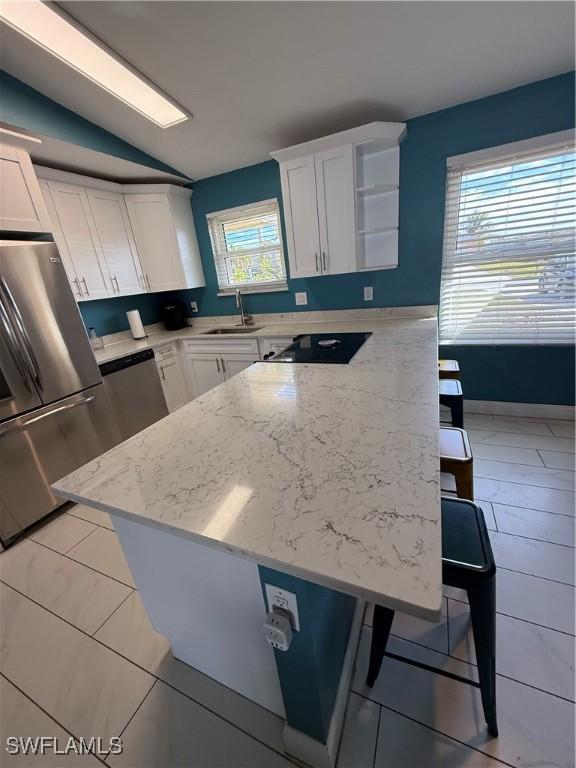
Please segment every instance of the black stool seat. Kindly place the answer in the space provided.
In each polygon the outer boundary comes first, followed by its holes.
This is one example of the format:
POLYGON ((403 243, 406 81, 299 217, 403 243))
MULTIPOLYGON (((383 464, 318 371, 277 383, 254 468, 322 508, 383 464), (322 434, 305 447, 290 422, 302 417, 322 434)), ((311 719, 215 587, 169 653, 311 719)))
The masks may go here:
MULTIPOLYGON (((473 503, 463 499, 442 498, 441 506, 442 524, 442 562, 443 584, 466 590, 469 602, 478 669, 479 684, 420 663, 415 665, 467 682, 480 688, 484 713, 489 732, 493 737, 498 735, 496 711, 496 690, 495 628, 496 622, 495 585, 496 567, 482 509, 473 503)), ((377 605, 374 609, 372 637, 367 685, 372 687, 378 676, 384 655, 398 656, 386 653, 386 647, 394 616, 393 610, 377 605)), ((415 663, 408 659, 401 659, 409 663, 415 663)))
POLYGON ((439 379, 439 398, 440 404, 446 406, 450 409, 452 426, 460 428, 464 428, 463 419, 463 391, 460 381, 456 379, 439 379))

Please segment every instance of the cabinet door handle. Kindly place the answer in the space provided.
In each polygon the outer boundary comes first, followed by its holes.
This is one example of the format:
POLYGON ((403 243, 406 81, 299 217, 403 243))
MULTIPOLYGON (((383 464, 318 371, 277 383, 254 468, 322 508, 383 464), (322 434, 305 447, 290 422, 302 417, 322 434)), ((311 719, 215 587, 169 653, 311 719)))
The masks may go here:
POLYGON ((216 358, 216 362, 217 368, 218 373, 220 373, 220 367, 219 358, 216 358))
POLYGON ((224 359, 222 358, 221 357, 222 371, 225 375, 227 372, 224 359))
POLYGON ((316 272, 320 271, 319 270, 318 263, 318 253, 315 253, 315 258, 316 272))
POLYGON ((72 280, 72 281, 76 286, 78 292, 78 296, 83 299, 83 295, 78 278, 77 277, 72 280))
POLYGON ((166 379, 163 366, 161 364, 160 366, 161 376, 163 381, 166 381, 166 379))
POLYGON ((112 279, 116 284, 116 289, 118 293, 120 292, 119 285, 118 281, 117 276, 113 276, 112 279))
POLYGON ((84 285, 85 291, 87 296, 91 295, 90 294, 87 285, 85 277, 84 276, 81 280, 81 281, 84 285))
POLYGON ((323 250, 322 254, 323 260, 323 268, 325 272, 327 269, 327 256, 325 252, 323 250))

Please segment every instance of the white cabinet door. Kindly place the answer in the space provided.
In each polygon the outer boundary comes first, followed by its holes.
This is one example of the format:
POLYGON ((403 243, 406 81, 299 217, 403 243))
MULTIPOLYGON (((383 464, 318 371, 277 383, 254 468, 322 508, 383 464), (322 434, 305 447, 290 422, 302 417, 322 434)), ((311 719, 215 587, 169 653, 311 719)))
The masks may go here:
POLYGON ((50 230, 52 233, 65 269, 66 274, 76 300, 82 300, 84 297, 80 283, 69 254, 67 245, 62 233, 47 181, 43 179, 38 179, 39 186, 47 209, 50 220, 50 230))
POLYGON ((110 276, 113 291, 118 295, 125 295, 143 292, 142 273, 123 195, 119 193, 95 189, 87 189, 87 194, 103 256, 110 276))
POLYGON ((250 366, 255 362, 255 356, 251 355, 229 354, 223 354, 221 357, 221 365, 223 369, 225 380, 229 379, 233 376, 250 366))
POLYGON ((307 277, 321 274, 320 253, 314 155, 308 156, 280 163, 283 201, 291 277, 307 277))
POLYGON ((58 221, 58 227, 66 244, 67 250, 77 276, 84 300, 102 298, 114 295, 106 266, 98 251, 99 245, 86 192, 83 187, 53 181, 49 181, 48 184, 58 221))
POLYGON ((189 398, 185 380, 178 357, 172 358, 156 362, 164 394, 169 411, 172 412, 188 402, 189 398))
POLYGON ((25 151, 3 144, 0 147, 0 230, 9 231, 34 232, 52 232, 50 220, 29 155, 25 151))
POLYGON ((130 194, 125 196, 129 216, 132 226, 148 291, 156 292, 187 288, 185 277, 177 244, 169 201, 166 195, 158 194, 130 194))
POLYGON ((354 162, 352 145, 346 145, 315 154, 315 163, 320 246, 323 274, 337 274, 355 270, 356 260, 355 194, 354 179, 354 162))
POLYGON ((212 354, 196 354, 194 355, 185 355, 184 358, 190 393, 193 397, 197 397, 218 385, 224 381, 224 376, 220 356, 212 354))

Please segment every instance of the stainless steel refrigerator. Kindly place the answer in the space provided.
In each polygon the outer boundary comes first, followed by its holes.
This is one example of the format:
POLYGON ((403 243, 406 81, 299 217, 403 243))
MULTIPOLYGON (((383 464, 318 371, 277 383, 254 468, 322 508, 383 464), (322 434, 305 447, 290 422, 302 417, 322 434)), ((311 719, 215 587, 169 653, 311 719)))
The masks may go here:
POLYGON ((120 442, 121 438, 112 417, 99 370, 55 244, 51 242, 0 240, 0 541, 4 547, 19 533, 64 502, 51 492, 50 484, 120 442))

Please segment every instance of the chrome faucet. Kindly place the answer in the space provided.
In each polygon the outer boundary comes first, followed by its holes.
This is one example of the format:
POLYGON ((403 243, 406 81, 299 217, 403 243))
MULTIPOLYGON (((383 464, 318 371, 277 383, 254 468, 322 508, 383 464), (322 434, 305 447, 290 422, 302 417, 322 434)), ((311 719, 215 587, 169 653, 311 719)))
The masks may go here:
POLYGON ((246 314, 244 308, 242 295, 240 289, 236 289, 236 308, 240 311, 241 321, 240 325, 244 326, 249 325, 252 321, 252 317, 246 314))

